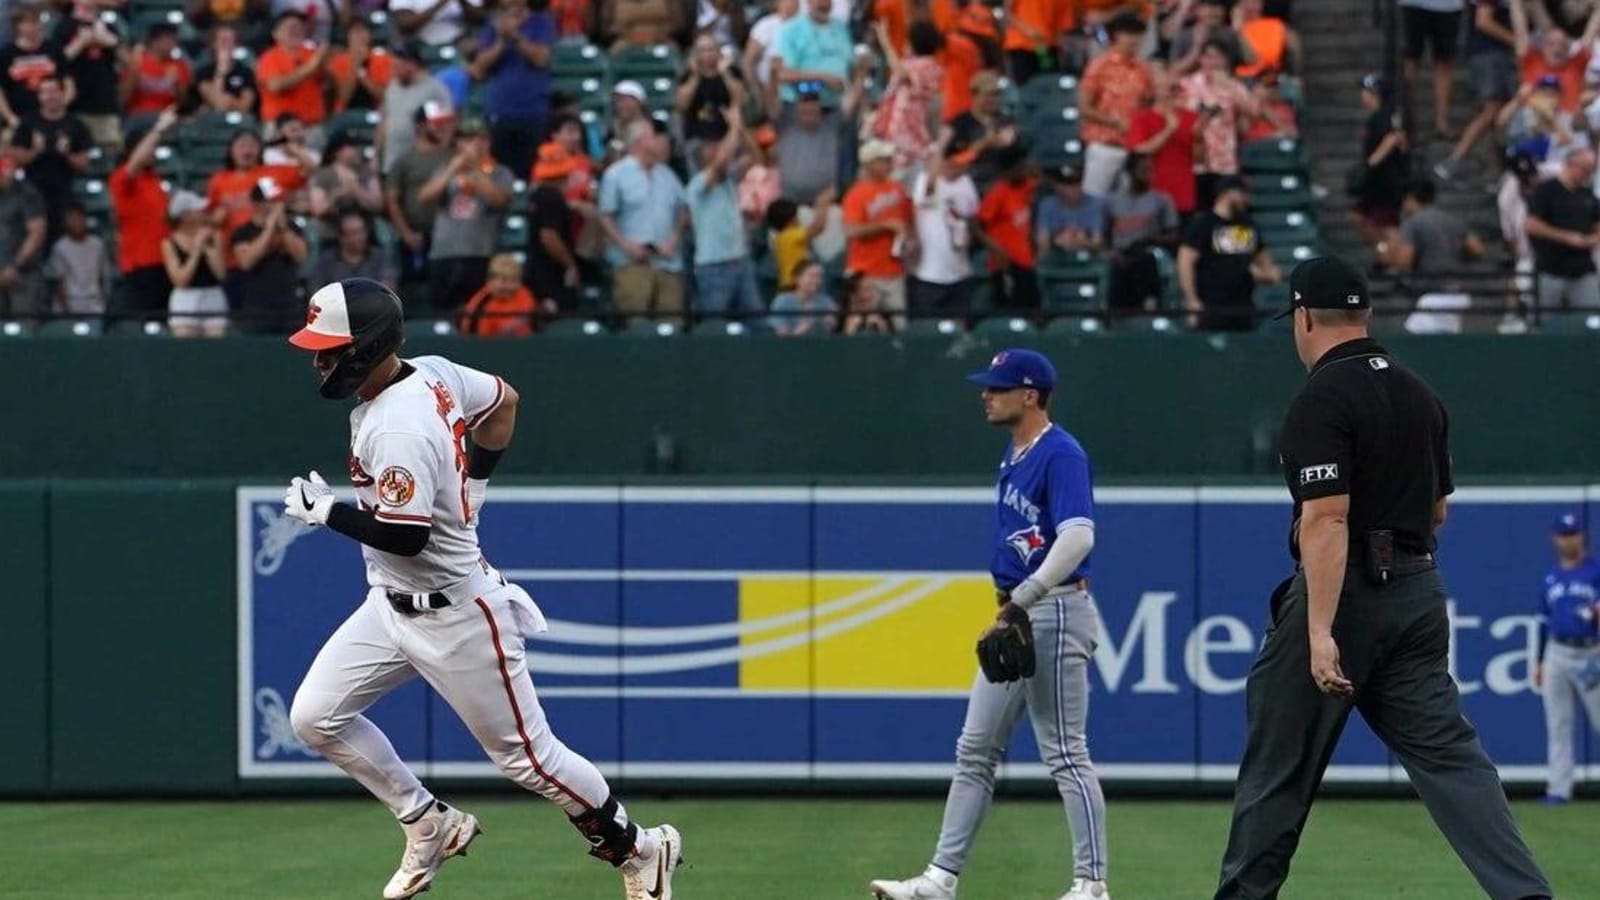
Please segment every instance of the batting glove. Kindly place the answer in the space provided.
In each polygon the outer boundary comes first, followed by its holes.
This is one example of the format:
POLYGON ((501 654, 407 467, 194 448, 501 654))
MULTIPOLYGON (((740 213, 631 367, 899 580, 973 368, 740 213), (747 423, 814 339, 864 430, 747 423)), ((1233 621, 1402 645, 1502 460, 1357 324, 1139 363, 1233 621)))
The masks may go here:
POLYGON ((307 478, 294 477, 284 495, 285 514, 311 526, 326 525, 330 510, 336 501, 332 489, 314 469, 307 478))
POLYGON ((487 479, 474 478, 468 477, 465 482, 468 506, 467 513, 467 523, 476 525, 479 520, 481 510, 485 501, 488 483, 487 479))

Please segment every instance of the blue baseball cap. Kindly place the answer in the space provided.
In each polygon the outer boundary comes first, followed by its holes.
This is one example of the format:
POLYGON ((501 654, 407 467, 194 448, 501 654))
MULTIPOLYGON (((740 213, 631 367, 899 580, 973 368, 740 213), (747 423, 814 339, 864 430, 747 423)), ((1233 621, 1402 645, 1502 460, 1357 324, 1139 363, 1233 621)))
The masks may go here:
POLYGON ((1574 513, 1566 513, 1557 517, 1553 524, 1552 528, 1555 534, 1565 536, 1583 534, 1583 527, 1580 517, 1574 513))
POLYGON ((1053 392, 1056 382, 1056 373, 1052 364, 1043 354, 1028 349, 1008 349, 995 353, 985 371, 969 375, 967 380, 985 387, 1004 390, 1030 388, 1046 393, 1053 392))

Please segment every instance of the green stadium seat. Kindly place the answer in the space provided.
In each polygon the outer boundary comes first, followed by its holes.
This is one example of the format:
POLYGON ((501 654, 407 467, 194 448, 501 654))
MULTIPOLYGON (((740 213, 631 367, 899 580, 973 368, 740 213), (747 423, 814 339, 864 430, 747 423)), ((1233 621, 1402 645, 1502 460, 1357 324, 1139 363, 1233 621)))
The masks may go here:
POLYGON ((1321 249, 1315 245, 1301 244, 1285 246, 1274 246, 1270 245, 1266 247, 1269 254, 1282 271, 1285 279, 1294 267, 1305 260, 1321 255, 1321 249))
POLYGON ((1044 309, 1051 312, 1098 312, 1105 308, 1106 293, 1105 280, 1097 278, 1091 279, 1052 279, 1041 282, 1044 309))
POLYGON ((1048 253, 1039 261, 1038 268, 1039 278, 1047 280, 1078 280, 1103 277, 1107 271, 1106 262, 1087 250, 1065 251, 1057 249, 1048 253))
POLYGON ((1033 322, 1023 316, 1013 316, 1002 313, 981 319, 974 328, 975 334, 996 338, 1006 338, 1035 334, 1037 330, 1033 322))
POLYGON ((87 212, 92 215, 100 215, 110 212, 110 201, 105 181, 98 179, 79 179, 73 183, 73 192, 76 199, 83 204, 87 212))
POLYGON ((1098 318, 1082 316, 1060 315, 1050 318, 1044 330, 1048 334, 1063 335, 1098 334, 1105 330, 1104 325, 1098 318))
POLYGON ((343 132, 362 145, 369 145, 373 142, 380 119, 379 112, 372 110, 349 110, 332 116, 327 122, 324 131, 329 136, 343 132))
POLYGON ((27 323, 14 320, 0 320, 0 339, 9 338, 21 338, 32 337, 33 327, 27 323))
POLYGON ((681 66, 681 60, 675 48, 669 43, 643 47, 624 47, 610 55, 609 66, 613 80, 633 79, 642 81, 659 78, 674 79, 681 66))
POLYGON ((106 334, 122 337, 153 338, 168 337, 169 333, 164 323, 157 321, 143 321, 131 319, 118 319, 109 322, 106 329, 106 334))
POLYGON ((1270 139, 1246 143, 1240 149, 1240 164, 1243 171, 1248 174, 1280 173, 1285 174, 1303 174, 1310 168, 1306 151, 1300 141, 1293 139, 1270 139))
POLYGON ((603 73, 595 74, 576 74, 560 73, 553 76, 551 84, 552 90, 566 93, 577 100, 580 109, 602 109, 609 100, 606 81, 603 73))
POLYGON ((1317 229, 1318 219, 1314 210, 1290 209, 1281 210, 1255 210, 1250 213, 1250 217, 1256 226, 1264 230, 1285 230, 1303 228, 1317 229))
POLYGON ((499 232, 498 241, 498 248, 503 252, 512 252, 526 249, 529 241, 529 226, 527 218, 521 215, 509 215, 505 220, 499 232))
POLYGON ((260 123, 252 116, 237 112, 221 113, 200 113, 179 126, 178 135, 187 152, 190 148, 203 145, 226 145, 239 130, 251 130, 260 133, 260 123))
POLYGON ((1252 209, 1271 210, 1309 209, 1315 206, 1315 199, 1311 192, 1309 184, 1303 176, 1291 174, 1275 175, 1247 176, 1249 204, 1252 209))
POLYGON ((603 336, 608 334, 608 330, 603 322, 590 318, 558 318, 542 326, 539 333, 555 336, 603 336))
POLYGON ((435 70, 446 67, 454 63, 458 54, 456 48, 452 45, 435 45, 424 43, 420 43, 424 65, 430 70, 435 70))
POLYGON ((36 335, 42 337, 74 337, 79 338, 98 337, 102 332, 102 324, 97 320, 71 319, 52 319, 44 322, 36 329, 36 335))
POLYGON ((914 318, 908 321, 906 333, 910 335, 921 336, 933 336, 956 337, 965 333, 966 329, 962 321, 955 318, 914 318))
POLYGON ((1080 117, 1080 112, 1076 105, 1058 105, 1053 103, 1041 106, 1027 113, 1025 127, 1031 137, 1037 138, 1039 131, 1058 131, 1069 133, 1071 137, 1078 137, 1080 117))
POLYGON ((153 8, 147 6, 131 14, 128 20, 129 31, 135 41, 142 42, 152 26, 158 24, 169 24, 177 27, 179 42, 185 44, 196 42, 201 36, 190 23, 184 10, 180 8, 167 9, 153 8))
POLYGON ((759 330, 753 322, 748 322, 716 318, 708 318, 696 323, 689 332, 693 335, 704 337, 745 336, 759 330))
POLYGON ((655 320, 644 318, 634 318, 627 322, 624 333, 630 336, 643 337, 670 337, 678 335, 682 329, 678 322, 667 320, 655 320))
POLYGON ((581 77, 592 77, 604 81, 608 71, 607 57, 600 48, 586 42, 569 40, 557 43, 552 50, 551 72, 558 78, 581 77))
POLYGON ((1587 334, 1593 336, 1600 335, 1600 315, 1592 312, 1570 312, 1548 311, 1542 313, 1540 319, 1540 329, 1545 332, 1556 334, 1587 334))
POLYGON ((179 147, 164 145, 156 149, 153 169, 161 178, 173 179, 181 177, 187 171, 185 156, 179 147))
POLYGON ((424 339, 448 336, 457 334, 453 321, 441 319, 410 319, 405 322, 405 334, 408 339, 415 338, 424 339))
POLYGON ((1142 315, 1119 318, 1115 324, 1117 330, 1126 332, 1168 334, 1180 334, 1185 331, 1184 317, 1162 314, 1156 315, 1142 315))
POLYGON ((102 147, 94 147, 89 152, 89 169, 84 173, 87 177, 103 179, 108 178, 114 169, 115 163, 115 158, 113 154, 106 152, 102 147))
POLYGON ((1051 76, 1047 75, 1039 75, 1030 79, 1018 92, 1020 104, 1024 111, 1030 111, 1051 103, 1076 106, 1077 102, 1078 79, 1072 75, 1051 76))

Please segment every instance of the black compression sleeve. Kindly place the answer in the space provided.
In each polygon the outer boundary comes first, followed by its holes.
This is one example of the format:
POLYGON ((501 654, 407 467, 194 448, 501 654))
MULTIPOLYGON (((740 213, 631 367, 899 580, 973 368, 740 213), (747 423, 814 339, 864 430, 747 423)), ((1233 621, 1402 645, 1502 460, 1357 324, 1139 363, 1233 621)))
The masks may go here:
POLYGON ((489 450, 474 443, 469 449, 468 456, 468 476, 475 479, 488 479, 505 451, 501 450, 489 450))
POLYGON ((421 553, 429 540, 431 528, 425 525, 390 523, 378 520, 372 512, 362 510, 345 503, 335 503, 330 509, 327 523, 330 528, 374 549, 402 556, 413 557, 421 553))

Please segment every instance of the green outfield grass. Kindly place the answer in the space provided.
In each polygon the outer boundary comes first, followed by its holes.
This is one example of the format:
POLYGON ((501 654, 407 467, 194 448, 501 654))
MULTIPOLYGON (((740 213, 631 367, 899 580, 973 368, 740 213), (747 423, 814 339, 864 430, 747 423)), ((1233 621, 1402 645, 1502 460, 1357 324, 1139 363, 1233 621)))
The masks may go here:
MULTIPOLYGON (((343 800, 310 802, 0 804, 0 897, 75 900, 94 898, 159 898, 163 900, 299 900, 376 897, 400 856, 400 831, 375 803, 343 800)), ((940 803, 928 801, 639 801, 632 808, 649 823, 669 819, 684 831, 688 865, 674 884, 678 900, 815 900, 864 897, 868 878, 915 874, 926 862, 940 817, 940 803)), ((1285 900, 1465 900, 1481 896, 1415 802, 1328 802, 1316 807, 1285 900)), ((584 856, 584 846, 555 809, 535 799, 465 798, 487 828, 469 857, 448 863, 427 900, 585 900, 620 897, 620 881, 607 867, 584 856)), ((1117 900, 1202 900, 1210 897, 1229 812, 1223 803, 1128 802, 1111 805, 1112 885, 1117 900)), ((1055 900, 1070 876, 1069 850, 1059 807, 1042 801, 1001 802, 985 826, 972 867, 962 882, 962 900, 1055 900)), ((1554 809, 1518 804, 1518 818, 1563 899, 1600 898, 1600 808, 1590 803, 1554 809)))

